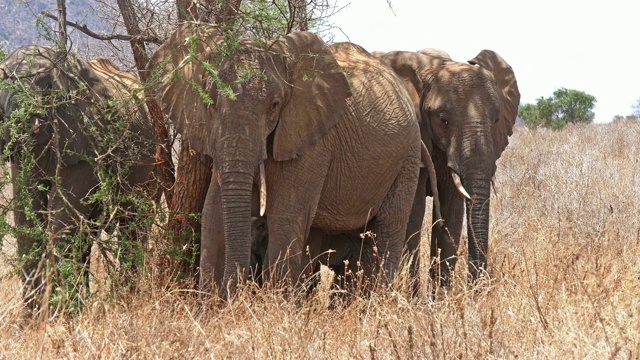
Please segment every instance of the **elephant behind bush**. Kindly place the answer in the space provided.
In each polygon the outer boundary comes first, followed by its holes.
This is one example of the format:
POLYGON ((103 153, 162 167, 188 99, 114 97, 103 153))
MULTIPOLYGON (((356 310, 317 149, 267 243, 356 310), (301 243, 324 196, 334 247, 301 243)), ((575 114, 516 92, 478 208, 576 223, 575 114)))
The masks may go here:
POLYGON ((142 101, 142 89, 136 77, 121 71, 107 59, 98 59, 88 62, 78 59, 75 54, 37 46, 26 46, 13 51, 0 64, 0 114, 4 134, 0 141, 1 148, 10 161, 13 196, 11 206, 16 226, 8 230, 17 237, 17 254, 20 262, 27 308, 34 309, 40 305, 44 282, 43 271, 47 258, 54 256, 59 265, 56 278, 75 284, 80 273, 84 275, 86 284, 92 242, 102 229, 111 230, 118 229, 117 254, 123 263, 133 254, 134 244, 148 228, 152 197, 156 197, 156 182, 153 175, 154 165, 153 130, 142 101))

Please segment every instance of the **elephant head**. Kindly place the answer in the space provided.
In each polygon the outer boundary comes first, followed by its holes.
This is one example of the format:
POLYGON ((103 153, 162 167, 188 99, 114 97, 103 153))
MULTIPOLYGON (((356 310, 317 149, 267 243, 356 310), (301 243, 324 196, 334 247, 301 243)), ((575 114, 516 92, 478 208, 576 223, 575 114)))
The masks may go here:
MULTIPOLYGON (((306 32, 293 33, 271 44, 265 44, 247 40, 235 41, 223 38, 214 27, 200 27, 185 23, 161 46, 152 59, 153 66, 162 70, 163 76, 159 95, 166 113, 194 149, 213 156, 215 179, 220 185, 225 243, 225 266, 223 284, 235 284, 239 269, 245 276, 250 267, 251 247, 250 228, 253 178, 257 169, 268 156, 278 162, 296 159, 332 128, 346 109, 346 100, 350 95, 349 83, 324 42, 316 35, 306 32)), ((224 294, 226 289, 218 289, 224 294)))
MULTIPOLYGON (((33 139, 37 152, 47 145, 53 134, 52 125, 54 119, 58 119, 58 145, 63 163, 67 165, 74 165, 84 156, 97 156, 97 144, 91 141, 86 131, 87 127, 102 127, 113 118, 116 106, 108 105, 108 101, 121 100, 131 101, 129 91, 140 89, 136 79, 131 75, 121 72, 107 59, 99 59, 88 62, 77 59, 75 55, 50 48, 35 46, 24 46, 10 53, 0 64, 0 77, 5 82, 0 93, 0 115, 3 119, 4 135, 0 143, 2 149, 6 143, 13 143, 13 147, 20 147, 27 136, 33 139), (18 132, 23 136, 22 140, 11 138, 6 120, 17 109, 25 110, 21 116, 28 118, 28 129, 18 132)), ((140 122, 140 116, 145 113, 135 110, 126 117, 137 118, 139 125, 147 121, 140 122)), ((124 111, 122 106, 118 111, 124 111)))
POLYGON ((501 56, 491 50, 484 50, 467 63, 453 62, 446 52, 432 49, 425 49, 418 52, 397 51, 379 55, 381 59, 391 65, 399 76, 404 79, 421 119, 422 138, 431 153, 436 170, 443 217, 453 239, 443 232, 432 239, 432 256, 440 249, 449 269, 454 266, 465 204, 467 210, 470 268, 472 278, 476 279, 480 271, 487 267, 490 185, 496 170, 496 162, 506 147, 516 118, 520 95, 513 70, 501 56))

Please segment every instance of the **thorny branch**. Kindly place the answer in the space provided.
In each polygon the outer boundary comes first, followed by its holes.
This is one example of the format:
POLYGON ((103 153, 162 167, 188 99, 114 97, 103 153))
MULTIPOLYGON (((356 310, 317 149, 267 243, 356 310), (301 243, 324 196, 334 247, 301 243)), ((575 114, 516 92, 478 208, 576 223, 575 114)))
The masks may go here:
MULTIPOLYGON (((141 41, 155 44, 160 45, 163 43, 163 40, 155 36, 142 34, 133 36, 127 35, 117 34, 105 35, 96 33, 88 28, 86 25, 81 25, 74 22, 69 21, 65 21, 65 24, 78 30, 93 38, 100 40, 108 41, 112 40, 133 41, 141 41)), ((42 15, 46 17, 50 18, 56 21, 59 21, 58 17, 47 12, 43 12, 42 15)))

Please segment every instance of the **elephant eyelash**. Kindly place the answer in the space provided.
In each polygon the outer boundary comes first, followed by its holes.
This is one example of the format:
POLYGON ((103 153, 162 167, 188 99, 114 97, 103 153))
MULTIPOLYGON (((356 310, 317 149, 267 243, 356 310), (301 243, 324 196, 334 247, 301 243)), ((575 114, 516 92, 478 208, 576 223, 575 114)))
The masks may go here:
POLYGON ((273 111, 277 110, 280 106, 281 102, 278 100, 274 101, 271 105, 271 106, 270 110, 273 111))

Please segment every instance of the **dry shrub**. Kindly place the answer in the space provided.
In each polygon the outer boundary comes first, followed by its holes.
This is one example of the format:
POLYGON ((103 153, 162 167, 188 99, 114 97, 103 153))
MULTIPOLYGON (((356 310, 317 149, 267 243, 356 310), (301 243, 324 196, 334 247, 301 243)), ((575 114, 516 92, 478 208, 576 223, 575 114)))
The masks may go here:
MULTIPOLYGON (((496 193, 492 202, 490 249, 491 280, 473 289, 465 282, 466 265, 462 262, 452 288, 432 294, 425 267, 422 271, 423 291, 418 299, 411 299, 405 286, 375 289, 369 296, 354 297, 349 304, 331 302, 326 285, 310 296, 294 299, 280 291, 244 288, 232 304, 202 303, 196 294, 163 281, 166 270, 150 264, 138 292, 95 297, 82 314, 71 318, 62 316, 43 324, 20 319, 19 282, 7 274, 0 279, 0 357, 13 358, 226 358, 374 359, 517 358, 640 358, 640 192, 640 141, 640 125, 631 123, 605 125, 569 126, 561 131, 517 129, 498 166, 496 193)), ((428 246, 423 243, 423 264, 428 264, 428 246)), ((149 264, 163 263, 155 258, 151 254, 149 264)))

